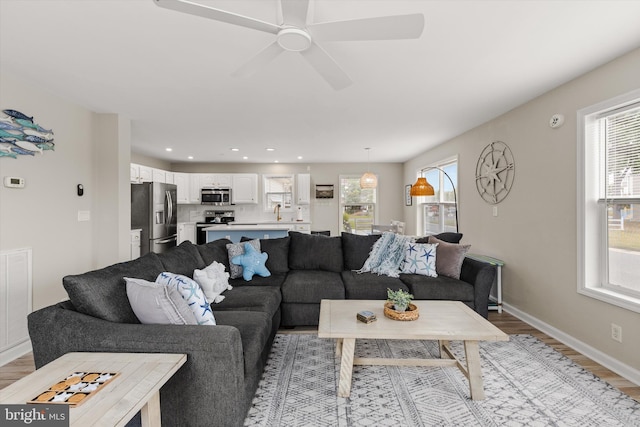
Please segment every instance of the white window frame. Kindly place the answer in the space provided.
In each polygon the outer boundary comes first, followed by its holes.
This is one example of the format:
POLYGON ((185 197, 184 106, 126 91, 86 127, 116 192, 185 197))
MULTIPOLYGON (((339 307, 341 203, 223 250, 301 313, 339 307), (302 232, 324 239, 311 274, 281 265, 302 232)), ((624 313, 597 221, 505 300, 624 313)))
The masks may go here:
POLYGON ((628 93, 577 111, 577 152, 578 156, 577 163, 577 211, 578 215, 577 222, 578 252, 577 291, 581 294, 636 312, 640 312, 640 297, 623 292, 618 291, 613 287, 608 286, 608 245, 607 204, 601 202, 604 185, 604 173, 600 166, 602 156, 599 138, 595 136, 596 117, 608 111, 615 110, 640 102, 640 89, 628 93))
MULTIPOLYGON (((338 216, 339 214, 338 230, 345 231, 343 227, 343 217, 344 207, 350 205, 359 205, 356 203, 343 203, 342 190, 342 183, 343 179, 347 179, 360 180, 361 175, 355 175, 350 174, 346 175, 339 175, 339 187, 338 191, 339 203, 339 207, 338 216)), ((375 193, 374 199, 376 200, 372 203, 368 202, 361 204, 373 204, 373 216, 372 225, 377 223, 378 213, 378 187, 372 189, 375 193)), ((369 234, 371 231, 369 228, 369 234)))
POLYGON ((445 229, 444 223, 445 219, 445 207, 454 206, 458 211, 458 223, 459 221, 459 194, 458 175, 459 167, 458 156, 454 156, 423 167, 417 172, 417 177, 423 177, 426 173, 433 172, 437 172, 439 189, 443 189, 445 184, 450 184, 448 179, 441 170, 430 168, 436 168, 443 169, 453 164, 456 164, 456 175, 451 177, 455 184, 454 188, 457 195, 458 203, 448 200, 444 200, 444 191, 438 191, 438 195, 430 196, 423 196, 417 197, 416 202, 419 207, 418 212, 418 229, 422 231, 422 235, 429 235, 452 231, 455 232, 455 229, 451 230, 445 229), (425 210, 427 205, 439 204, 440 227, 439 231, 426 230, 427 225, 424 219, 426 214, 425 210))

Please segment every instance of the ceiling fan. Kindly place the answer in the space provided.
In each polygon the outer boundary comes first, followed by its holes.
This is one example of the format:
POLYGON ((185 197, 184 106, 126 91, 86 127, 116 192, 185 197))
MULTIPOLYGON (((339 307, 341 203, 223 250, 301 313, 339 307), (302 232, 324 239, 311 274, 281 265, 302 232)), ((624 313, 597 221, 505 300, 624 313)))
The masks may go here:
POLYGON ((424 16, 420 14, 413 14, 357 19, 331 22, 315 23, 307 22, 309 0, 279 0, 283 19, 283 23, 279 25, 184 0, 152 0, 160 7, 274 34, 276 38, 273 42, 233 73, 234 76, 248 76, 267 64, 284 51, 299 52, 308 62, 334 89, 339 90, 348 86, 353 82, 335 61, 317 42, 322 41, 350 41, 412 39, 419 38, 424 28, 424 16))

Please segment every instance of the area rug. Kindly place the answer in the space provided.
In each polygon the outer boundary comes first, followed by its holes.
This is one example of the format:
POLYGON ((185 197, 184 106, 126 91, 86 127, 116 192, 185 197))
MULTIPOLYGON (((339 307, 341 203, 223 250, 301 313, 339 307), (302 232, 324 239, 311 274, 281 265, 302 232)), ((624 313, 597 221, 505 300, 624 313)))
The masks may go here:
MULTIPOLYGON (((471 401, 467 380, 457 368, 437 367, 355 366, 350 398, 338 398, 336 393, 340 367, 336 360, 334 340, 318 338, 309 334, 277 335, 261 382, 244 426, 282 427, 287 426, 577 426, 640 426, 640 404, 598 378, 531 335, 511 335, 509 342, 481 343, 480 352, 486 399, 481 401, 471 401)), ((356 356, 409 358, 438 356, 437 342, 401 340, 356 340, 356 356)), ((463 345, 453 342, 452 349, 458 358, 464 358, 463 345)))

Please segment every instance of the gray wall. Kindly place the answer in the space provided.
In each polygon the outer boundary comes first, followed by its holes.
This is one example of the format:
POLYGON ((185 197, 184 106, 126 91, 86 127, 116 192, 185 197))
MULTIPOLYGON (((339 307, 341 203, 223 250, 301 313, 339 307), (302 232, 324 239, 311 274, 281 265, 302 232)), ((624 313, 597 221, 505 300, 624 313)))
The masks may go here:
MULTIPOLYGON (((463 241, 472 245, 472 252, 485 254, 504 260, 504 299, 510 306, 542 322, 559 336, 566 334, 590 346, 595 353, 600 352, 640 371, 640 314, 581 295, 577 293, 577 213, 576 209, 577 181, 577 149, 576 114, 577 110, 640 87, 640 50, 636 50, 439 146, 406 163, 404 172, 406 181, 415 180, 416 172, 420 167, 454 155, 459 155, 460 231, 464 233, 463 241), (503 141, 512 149, 516 165, 515 182, 509 195, 498 207, 498 217, 492 216, 492 207, 481 199, 475 187, 475 172, 477 159, 484 147, 493 141, 503 141), (610 339, 610 326, 613 322, 623 327, 623 344, 610 339), (560 129, 549 128, 549 120, 554 113, 564 113, 566 121, 560 129)), ((409 232, 415 232, 417 210, 416 206, 405 209, 405 218, 409 224, 409 232)))
POLYGON ((129 254, 129 174, 128 167, 130 147, 127 135, 127 121, 95 113, 38 89, 32 84, 4 72, 0 77, 0 109, 15 109, 34 117, 36 122, 46 128, 54 128, 55 150, 33 156, 20 156, 16 159, 0 157, 0 176, 18 176, 27 180, 25 189, 9 189, 0 185, 0 251, 29 247, 33 250, 33 308, 37 309, 67 298, 61 280, 64 275, 79 273, 124 259, 124 253, 129 254), (78 222, 78 211, 90 211, 91 219, 85 222, 78 222), (76 191, 77 184, 84 184, 85 196, 79 197, 76 191))

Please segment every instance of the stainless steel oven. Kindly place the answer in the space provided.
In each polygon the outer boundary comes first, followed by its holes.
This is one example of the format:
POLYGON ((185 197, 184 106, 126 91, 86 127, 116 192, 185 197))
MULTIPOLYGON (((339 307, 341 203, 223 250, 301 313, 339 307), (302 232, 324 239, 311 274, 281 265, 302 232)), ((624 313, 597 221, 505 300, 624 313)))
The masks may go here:
POLYGON ((210 205, 223 206, 231 204, 231 189, 226 187, 219 187, 215 188, 211 187, 206 187, 201 189, 201 204, 206 205, 210 205))

